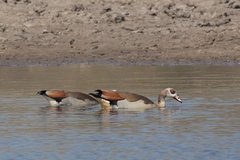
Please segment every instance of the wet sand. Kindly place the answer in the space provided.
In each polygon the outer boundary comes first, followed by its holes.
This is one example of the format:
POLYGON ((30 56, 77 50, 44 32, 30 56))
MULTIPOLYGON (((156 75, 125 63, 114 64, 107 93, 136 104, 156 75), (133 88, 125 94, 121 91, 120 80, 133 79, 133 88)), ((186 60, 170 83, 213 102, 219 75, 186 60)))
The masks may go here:
POLYGON ((167 0, 160 2, 156 0, 138 0, 84 1, 67 1, 59 0, 46 2, 38 0, 33 1, 29 0, 2 0, 0 3, 0 66, 44 65, 55 65, 83 63, 139 64, 158 65, 200 64, 223 65, 238 65, 240 61, 240 2, 237 0, 210 0, 206 1, 196 0, 177 0, 173 1, 167 0))

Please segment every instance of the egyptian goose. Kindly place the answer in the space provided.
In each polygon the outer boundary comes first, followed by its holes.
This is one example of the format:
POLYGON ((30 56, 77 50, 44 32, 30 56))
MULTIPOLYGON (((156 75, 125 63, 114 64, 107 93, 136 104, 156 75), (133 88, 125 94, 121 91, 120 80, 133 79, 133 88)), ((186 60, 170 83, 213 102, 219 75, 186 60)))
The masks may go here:
POLYGON ((98 93, 90 93, 90 95, 94 96, 98 101, 101 105, 103 109, 113 109, 117 108, 132 109, 138 109, 136 108, 142 109, 146 109, 156 107, 162 108, 165 107, 165 97, 172 97, 179 102, 182 103, 182 102, 177 93, 173 88, 167 88, 160 92, 160 93, 158 97, 158 103, 156 104, 152 101, 145 97, 141 95, 136 94, 127 92, 123 92, 115 90, 110 91, 104 90, 94 90, 98 93))
POLYGON ((39 95, 41 95, 46 98, 46 99, 50 104, 51 106, 68 105, 84 106, 88 106, 98 104, 98 101, 92 97, 86 94, 79 92, 69 92, 62 90, 43 90, 36 93, 39 95))

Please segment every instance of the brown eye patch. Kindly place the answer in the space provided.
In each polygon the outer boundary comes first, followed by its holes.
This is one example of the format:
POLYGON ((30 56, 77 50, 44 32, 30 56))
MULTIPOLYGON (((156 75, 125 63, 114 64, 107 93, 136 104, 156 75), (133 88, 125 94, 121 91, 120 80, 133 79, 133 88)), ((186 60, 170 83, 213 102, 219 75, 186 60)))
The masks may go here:
POLYGON ((170 90, 171 94, 175 94, 177 92, 173 89, 170 90))

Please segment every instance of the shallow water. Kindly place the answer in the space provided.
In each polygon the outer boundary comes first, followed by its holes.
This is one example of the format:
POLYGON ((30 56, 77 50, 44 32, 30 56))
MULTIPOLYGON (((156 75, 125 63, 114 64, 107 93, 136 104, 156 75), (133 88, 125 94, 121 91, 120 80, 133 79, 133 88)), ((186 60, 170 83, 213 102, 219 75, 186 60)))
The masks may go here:
POLYGON ((240 108, 239 97, 240 67, 200 66, 119 66, 89 65, 83 64, 81 65, 41 67, 0 67, 0 115, 0 159, 105 159, 218 159, 240 159, 240 148, 239 144, 240 134, 240 108), (156 108, 144 111, 128 111, 124 110, 112 112, 101 111, 99 105, 87 108, 75 107, 64 107, 60 109, 48 107, 48 103, 43 97, 36 95, 37 91, 45 89, 63 89, 88 93, 98 89, 115 89, 138 93, 146 96, 156 102, 158 93, 166 87, 172 87, 177 90, 184 103, 180 104, 172 99, 167 99, 167 107, 163 111, 156 108))

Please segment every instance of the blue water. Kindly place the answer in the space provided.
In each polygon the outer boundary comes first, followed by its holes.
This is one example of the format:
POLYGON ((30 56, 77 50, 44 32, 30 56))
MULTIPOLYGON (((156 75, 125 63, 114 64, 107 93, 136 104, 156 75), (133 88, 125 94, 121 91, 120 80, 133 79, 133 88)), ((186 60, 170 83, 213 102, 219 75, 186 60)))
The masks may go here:
POLYGON ((209 159, 213 160, 230 159, 240 159, 240 132, 240 108, 238 94, 240 75, 237 67, 208 67, 166 67, 132 66, 99 66, 86 66, 62 66, 58 67, 8 67, 0 69, 1 76, 0 107, 0 159, 30 159, 66 159, 70 160, 81 159, 99 159, 103 160, 118 159, 134 159, 138 160, 153 159, 209 159), (48 107, 47 100, 35 93, 42 89, 58 88, 79 91, 89 92, 95 89, 101 88, 111 89, 119 86, 123 90, 137 92, 146 96, 156 102, 160 86, 171 86, 177 89, 183 101, 182 105, 171 99, 167 99, 167 107, 163 111, 155 108, 144 111, 129 111, 125 110, 109 112, 101 111, 99 105, 87 108, 69 106, 58 109, 54 107, 48 107), (17 74, 24 75, 16 79, 17 74))

